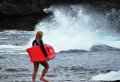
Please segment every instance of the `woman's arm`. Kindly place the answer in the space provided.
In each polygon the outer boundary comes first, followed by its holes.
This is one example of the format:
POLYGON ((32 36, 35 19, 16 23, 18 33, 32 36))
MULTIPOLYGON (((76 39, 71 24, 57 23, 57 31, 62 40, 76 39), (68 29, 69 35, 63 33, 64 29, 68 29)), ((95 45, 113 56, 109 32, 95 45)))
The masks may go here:
POLYGON ((40 46, 45 56, 45 57, 49 57, 48 56, 44 47, 43 41, 41 39, 40 44, 40 46))

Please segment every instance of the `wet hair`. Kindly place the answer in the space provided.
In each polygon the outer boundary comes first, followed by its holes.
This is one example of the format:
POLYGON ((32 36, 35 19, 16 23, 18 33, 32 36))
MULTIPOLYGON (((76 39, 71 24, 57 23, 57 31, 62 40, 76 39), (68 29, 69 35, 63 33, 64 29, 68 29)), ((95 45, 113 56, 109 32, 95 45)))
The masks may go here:
POLYGON ((43 32, 42 31, 38 31, 36 34, 36 39, 42 39, 43 32))

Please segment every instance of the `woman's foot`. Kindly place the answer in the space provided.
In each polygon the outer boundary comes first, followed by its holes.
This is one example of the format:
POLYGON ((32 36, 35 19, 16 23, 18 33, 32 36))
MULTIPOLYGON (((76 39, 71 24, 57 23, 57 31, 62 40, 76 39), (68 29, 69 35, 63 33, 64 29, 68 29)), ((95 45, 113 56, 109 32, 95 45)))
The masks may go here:
POLYGON ((44 78, 45 77, 40 77, 40 80, 46 82, 50 82, 44 78))

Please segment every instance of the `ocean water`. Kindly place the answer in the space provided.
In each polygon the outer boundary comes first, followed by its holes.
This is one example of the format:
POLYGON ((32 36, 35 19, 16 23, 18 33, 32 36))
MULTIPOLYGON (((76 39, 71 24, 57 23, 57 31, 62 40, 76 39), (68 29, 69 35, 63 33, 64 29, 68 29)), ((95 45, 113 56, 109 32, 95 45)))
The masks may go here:
MULTIPOLYGON (((33 65, 30 61, 29 57, 26 51, 26 48, 28 48, 32 46, 32 41, 34 40, 36 32, 40 30, 44 32, 43 40, 44 42, 53 46, 56 52, 56 58, 53 60, 49 61, 50 68, 48 74, 45 76, 52 82, 80 82, 111 81, 120 80, 119 75, 120 63, 119 58, 120 60, 120 36, 119 38, 120 33, 118 31, 117 25, 119 25, 120 18, 119 11, 113 9, 105 14, 101 14, 97 12, 96 12, 90 7, 86 7, 82 5, 73 5, 69 6, 52 6, 47 10, 53 12, 53 14, 47 18, 46 18, 41 21, 36 25, 36 29, 33 31, 10 30, 4 30, 0 31, 0 82, 31 82, 31 80, 33 69, 33 65), (115 72, 117 78, 116 79, 114 75, 110 74, 108 73, 115 72), (104 77, 105 73, 109 75, 109 77, 106 75, 105 77, 108 79, 102 78, 100 80, 100 77, 104 77)), ((41 65, 37 76, 37 81, 39 82, 39 78, 41 74, 41 72, 43 68, 41 65)))

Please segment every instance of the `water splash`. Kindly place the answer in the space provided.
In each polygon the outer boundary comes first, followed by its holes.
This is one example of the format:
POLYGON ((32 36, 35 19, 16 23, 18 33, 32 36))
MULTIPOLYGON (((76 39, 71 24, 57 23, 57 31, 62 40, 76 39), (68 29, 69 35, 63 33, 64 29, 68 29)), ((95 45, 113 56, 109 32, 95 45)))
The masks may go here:
POLYGON ((120 71, 111 71, 110 73, 104 74, 100 74, 96 76, 92 77, 92 79, 90 80, 97 81, 111 81, 120 80, 120 71))
POLYGON ((106 16, 99 14, 95 12, 88 10, 90 11, 88 13, 87 9, 81 6, 74 6, 64 7, 66 6, 58 7, 54 7, 54 6, 49 9, 52 11, 53 11, 53 15, 46 19, 42 21, 38 24, 36 26, 35 32, 39 30, 42 30, 44 33, 44 42, 48 44, 50 44, 54 46, 56 51, 58 52, 62 50, 79 49, 90 50, 91 47, 95 45, 105 44, 106 45, 119 48, 120 44, 120 42, 119 33, 117 33, 112 29, 110 29, 110 24, 108 19, 108 15, 106 16))

